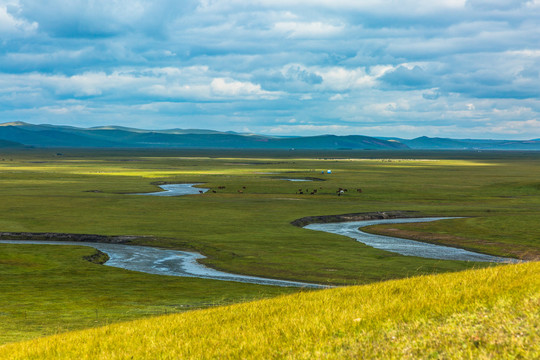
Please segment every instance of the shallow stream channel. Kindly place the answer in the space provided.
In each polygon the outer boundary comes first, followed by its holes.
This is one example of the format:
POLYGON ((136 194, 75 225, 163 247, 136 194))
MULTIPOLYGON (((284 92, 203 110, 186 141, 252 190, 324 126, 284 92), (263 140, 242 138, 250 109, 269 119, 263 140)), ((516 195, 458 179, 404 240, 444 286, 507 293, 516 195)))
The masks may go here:
POLYGON ((445 218, 437 217, 431 218, 416 218, 388 219, 368 220, 347 222, 316 224, 310 224, 303 227, 306 229, 320 231, 346 236, 354 239, 362 243, 375 248, 408 256, 414 256, 433 259, 467 261, 494 262, 505 263, 520 262, 515 259, 494 256, 468 251, 463 249, 398 238, 371 234, 363 232, 359 228, 373 225, 384 224, 412 223, 417 222, 426 222, 449 219, 456 219, 448 217, 445 218))
MULTIPOLYGON (((233 281, 266 285, 290 287, 325 288, 329 286, 323 285, 258 277, 228 273, 209 268, 201 264, 196 260, 206 258, 200 253, 121 244, 57 241, 13 240, 0 240, 0 243, 17 244, 70 245, 93 247, 107 254, 110 258, 104 265, 153 274, 173 276, 194 277, 227 281, 233 281)), ((446 218, 409 218, 407 219, 390 219, 318 224, 311 224, 303 227, 312 230, 323 231, 346 236, 376 248, 409 256, 416 256, 434 259, 510 263, 518 260, 476 253, 462 249, 391 237, 368 234, 357 229, 360 227, 378 224, 420 222, 441 220, 446 218)))
POLYGON ((108 255, 109 259, 104 265, 152 274, 188 277, 194 277, 227 281, 233 281, 266 285, 293 287, 325 288, 329 286, 306 283, 257 277, 237 274, 228 273, 209 268, 196 261, 206 257, 199 253, 174 250, 169 250, 150 247, 118 244, 83 242, 53 241, 18 240, 0 240, 0 244, 23 244, 85 246, 92 247, 108 255))
MULTIPOLYGON (((290 287, 325 288, 330 286, 316 284, 265 278, 224 272, 209 268, 201 264, 197 260, 205 258, 201 253, 162 249, 150 247, 119 244, 85 242, 22 240, 0 240, 0 243, 17 244, 71 245, 92 247, 107 254, 110 258, 104 265, 153 274, 173 276, 194 277, 226 281, 233 281, 266 285, 290 287)), ((362 227, 379 224, 422 222, 441 220, 453 218, 406 218, 402 219, 388 219, 316 224, 310 224, 303 227, 306 229, 320 231, 346 236, 375 248, 408 256, 415 256, 434 259, 510 263, 518 260, 493 256, 473 252, 462 249, 385 236, 368 234, 358 229, 362 227)), ((132 194, 134 195, 177 196, 204 193, 209 189, 192 187, 199 184, 191 184, 169 184, 159 185, 164 191, 149 193, 132 194)))
POLYGON ((131 195, 140 195, 159 196, 163 196, 168 197, 175 196, 190 195, 204 193, 208 191, 208 188, 195 188, 194 185, 201 185, 198 183, 188 183, 186 184, 168 184, 158 185, 163 191, 154 192, 146 193, 137 193, 131 195))

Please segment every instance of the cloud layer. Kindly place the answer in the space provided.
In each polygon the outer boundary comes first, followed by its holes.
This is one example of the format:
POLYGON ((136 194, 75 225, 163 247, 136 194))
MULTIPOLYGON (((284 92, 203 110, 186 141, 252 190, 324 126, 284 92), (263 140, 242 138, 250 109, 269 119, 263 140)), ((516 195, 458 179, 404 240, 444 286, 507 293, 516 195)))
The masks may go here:
POLYGON ((0 116, 1 120, 88 126, 112 124, 150 128, 208 128, 280 135, 311 135, 324 133, 411 137, 423 135, 468 138, 540 138, 540 6, 540 1, 493 0, 397 1, 306 0, 302 1, 262 0, 251 1, 227 0, 174 1, 126 0, 50 0, 0 0, 0 116))

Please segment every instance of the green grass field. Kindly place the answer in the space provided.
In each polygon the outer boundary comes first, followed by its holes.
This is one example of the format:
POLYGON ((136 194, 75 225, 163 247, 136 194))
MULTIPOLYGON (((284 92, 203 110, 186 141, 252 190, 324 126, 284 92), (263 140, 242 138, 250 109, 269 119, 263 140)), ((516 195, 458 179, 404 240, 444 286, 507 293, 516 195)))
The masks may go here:
MULTIPOLYGON (((305 216, 377 211, 406 210, 418 211, 419 216, 463 216, 467 218, 432 223, 392 226, 391 231, 411 234, 421 239, 460 246, 491 254, 534 259, 540 254, 540 153, 378 152, 273 152, 137 151, 27 150, 0 153, 0 231, 77 233, 146 236, 138 244, 199 251, 208 256, 204 263, 219 269, 252 275, 337 285, 364 284, 425 274, 459 271, 488 264, 433 260, 402 256, 371 248, 346 238, 294 227, 289 222, 305 216), (154 182, 197 182, 216 191, 200 195, 169 198, 127 195, 131 193, 157 191, 154 182), (310 177, 325 181, 291 182, 281 179, 310 177), (297 194, 299 189, 311 191, 317 188, 317 195, 297 194), (339 187, 349 189, 343 196, 336 196, 339 187), (332 169, 332 175, 320 173, 332 169)), ((82 329, 125 320, 207 306, 270 297, 297 290, 195 279, 162 277, 135 273, 89 263, 81 258, 92 253, 91 249, 0 245, 0 342, 10 342, 73 329, 82 329)))
POLYGON ((425 276, 361 286, 355 286, 290 295, 262 301, 159 317, 118 324, 0 347, 0 357, 12 359, 220 359, 267 359, 276 358, 309 359, 361 358, 372 359, 537 359, 540 355, 540 291, 539 262, 502 266, 485 269, 433 276, 425 276))

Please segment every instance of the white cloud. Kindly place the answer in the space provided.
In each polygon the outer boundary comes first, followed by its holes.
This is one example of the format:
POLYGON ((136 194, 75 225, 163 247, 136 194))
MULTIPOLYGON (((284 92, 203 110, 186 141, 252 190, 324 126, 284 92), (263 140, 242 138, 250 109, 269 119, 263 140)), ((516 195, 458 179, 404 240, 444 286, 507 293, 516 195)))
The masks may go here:
POLYGON ((339 93, 334 95, 329 98, 330 101, 340 101, 345 99, 349 97, 349 95, 347 94, 339 94, 339 93))
POLYGON ((530 139, 531 134, 540 134, 540 120, 536 119, 528 119, 530 120, 516 121, 507 121, 499 123, 490 128, 484 129, 492 133, 498 134, 511 135, 520 135, 522 139, 530 139))
POLYGON ((280 125, 280 126, 261 129, 261 133, 268 134, 280 135, 289 134, 323 134, 327 133, 338 134, 346 133, 350 128, 349 126, 337 125, 280 125))
POLYGON ((316 73, 323 78, 323 87, 336 91, 342 91, 364 87, 366 88, 375 85, 375 78, 372 76, 367 74, 364 68, 349 69, 341 67, 332 67, 330 68, 325 68, 319 69, 316 73))
POLYGON ((17 17, 8 11, 8 4, 11 9, 17 9, 18 5, 17 3, 8 3, 10 2, 4 4, 0 3, 0 34, 8 35, 12 36, 17 35, 29 35, 37 30, 38 26, 38 22, 29 22, 23 19, 17 17))
POLYGON ((80 113, 86 110, 86 107, 83 105, 70 105, 66 106, 45 106, 38 109, 55 115, 65 115, 73 113, 80 113))
MULTIPOLYGON (((347 11, 351 10, 380 12, 403 13, 404 9, 413 12, 428 12, 459 8, 464 7, 466 0, 442 0, 427 2, 423 0, 403 0, 398 2, 383 0, 365 0, 361 1, 355 0, 297 0, 293 2, 286 0, 255 0, 250 2, 254 7, 277 8, 288 8, 292 7, 302 9, 310 9, 317 8, 347 11)), ((216 8, 221 10, 245 6, 245 1, 241 0, 202 0, 201 3, 205 9, 216 8)))
POLYGON ((240 98, 253 98, 276 99, 279 95, 279 93, 262 90, 260 85, 257 85, 250 82, 244 82, 222 78, 214 78, 210 85, 211 93, 219 97, 240 98))
POLYGON ((71 121, 89 121, 118 122, 121 116, 152 124, 181 122, 196 119, 201 127, 222 126, 224 130, 265 129, 282 130, 288 134, 340 132, 356 133, 380 131, 379 135, 390 135, 399 129, 410 129, 409 134, 425 131, 426 135, 465 134, 488 136, 511 126, 530 129, 531 136, 540 137, 535 121, 540 117, 540 28, 537 24, 540 13, 540 0, 521 1, 453 0, 432 1, 336 0, 253 0, 158 1, 144 0, 93 1, 75 0, 0 0, 0 117, 8 119, 24 113, 27 121, 47 122, 62 117, 71 121), (276 127, 275 119, 297 119, 296 123, 280 123, 305 127, 276 127), (81 108, 65 101, 75 101, 81 108))
POLYGON ((343 25, 336 25, 319 22, 294 22, 290 21, 288 22, 278 22, 274 24, 274 29, 279 32, 287 35, 287 37, 294 38, 310 38, 317 39, 334 36, 343 31, 344 27, 343 25))

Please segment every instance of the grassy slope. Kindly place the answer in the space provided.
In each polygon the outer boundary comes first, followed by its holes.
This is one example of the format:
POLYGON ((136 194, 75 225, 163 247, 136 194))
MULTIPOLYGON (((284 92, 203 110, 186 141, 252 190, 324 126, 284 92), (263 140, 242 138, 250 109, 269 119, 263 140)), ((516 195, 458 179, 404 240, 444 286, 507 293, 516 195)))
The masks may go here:
POLYGON ((360 358, 395 359, 442 358, 446 359, 535 358, 540 357, 540 276, 540 263, 528 263, 432 276, 425 276, 355 287, 340 288, 286 296, 273 299, 111 325, 101 328, 71 333, 0 347, 0 357, 12 359, 104 359, 253 358, 360 358))

